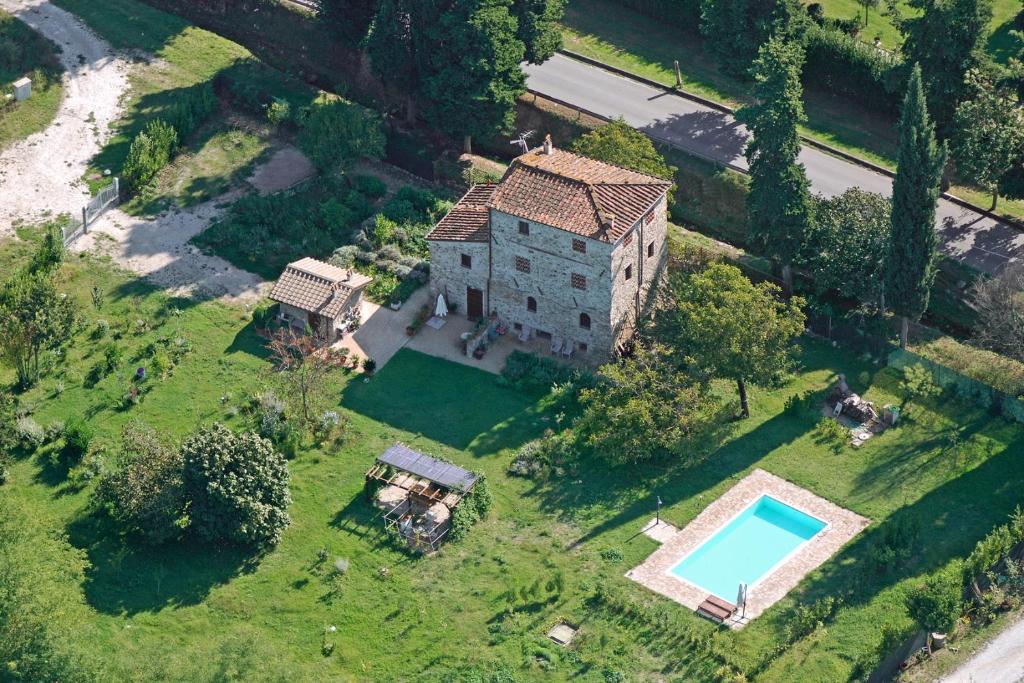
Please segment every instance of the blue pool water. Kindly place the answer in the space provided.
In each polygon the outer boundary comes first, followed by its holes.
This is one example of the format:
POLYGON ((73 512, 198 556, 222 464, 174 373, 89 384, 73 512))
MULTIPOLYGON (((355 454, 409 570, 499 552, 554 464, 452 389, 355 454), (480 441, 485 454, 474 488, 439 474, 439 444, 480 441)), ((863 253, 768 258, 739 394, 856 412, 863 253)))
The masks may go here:
POLYGON ((825 523, 775 499, 764 495, 671 569, 671 573, 729 602, 735 602, 740 581, 752 585, 800 545, 814 536, 825 527, 825 523))

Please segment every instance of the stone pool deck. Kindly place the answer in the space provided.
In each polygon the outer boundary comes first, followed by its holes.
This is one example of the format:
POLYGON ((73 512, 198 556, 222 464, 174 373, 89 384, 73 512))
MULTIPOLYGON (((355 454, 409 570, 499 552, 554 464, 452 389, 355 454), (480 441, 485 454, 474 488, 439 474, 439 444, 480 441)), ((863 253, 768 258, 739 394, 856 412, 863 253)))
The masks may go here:
POLYGON ((736 630, 758 616, 794 588, 802 578, 826 561, 870 523, 868 519, 834 504, 781 478, 760 469, 755 469, 708 506, 684 528, 666 538, 660 547, 641 564, 627 572, 625 576, 687 607, 695 610, 710 593, 671 574, 670 570, 686 555, 698 547, 724 525, 763 495, 767 495, 826 522, 825 528, 767 575, 749 588, 745 618, 737 617, 726 623, 736 630))

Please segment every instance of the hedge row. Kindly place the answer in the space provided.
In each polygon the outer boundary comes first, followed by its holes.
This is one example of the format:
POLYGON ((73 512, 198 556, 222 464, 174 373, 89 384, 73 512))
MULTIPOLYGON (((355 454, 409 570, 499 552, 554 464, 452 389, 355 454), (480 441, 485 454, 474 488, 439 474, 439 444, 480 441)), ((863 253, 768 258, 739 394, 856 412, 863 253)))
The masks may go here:
POLYGON ((897 113, 906 87, 907 73, 900 59, 866 44, 847 34, 837 30, 812 25, 807 34, 805 41, 806 56, 802 80, 805 86, 819 89, 850 98, 883 112, 897 113))
MULTIPOLYGON (((862 42, 842 31, 839 22, 831 21, 821 26, 811 23, 805 40, 807 52, 803 80, 805 86, 819 89, 845 97, 849 97, 885 113, 897 112, 904 91, 907 74, 899 58, 862 42)), ((700 0, 614 0, 619 4, 660 21, 664 21, 694 33, 698 30, 700 19, 700 0)))

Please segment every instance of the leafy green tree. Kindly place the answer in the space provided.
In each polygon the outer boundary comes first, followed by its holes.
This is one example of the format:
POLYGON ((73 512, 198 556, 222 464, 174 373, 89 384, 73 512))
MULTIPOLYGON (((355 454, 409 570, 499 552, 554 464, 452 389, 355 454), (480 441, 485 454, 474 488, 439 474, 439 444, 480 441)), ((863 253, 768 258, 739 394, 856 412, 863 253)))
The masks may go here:
POLYGON ((66 255, 66 249, 63 238, 63 233, 59 223, 54 222, 47 226, 40 243, 33 255, 27 267, 28 271, 33 273, 42 272, 51 272, 62 264, 66 255))
POLYGON ((969 291, 969 304, 977 313, 977 322, 973 327, 974 341, 980 346, 1010 357, 1024 363, 1024 262, 1017 261, 1004 266, 995 278, 978 278, 969 291))
POLYGON ((33 386, 40 376, 40 357, 43 352, 57 350, 64 346, 76 330, 79 318, 78 307, 73 299, 58 292, 51 272, 18 272, 4 283, 0 291, 0 359, 16 370, 19 386, 24 389, 33 386))
POLYGON ((748 70, 759 53, 760 48, 773 36, 785 41, 801 42, 809 23, 809 16, 798 0, 701 0, 700 31, 707 41, 707 45, 724 71, 735 77, 746 78, 748 70))
POLYGON ((975 94, 974 98, 960 102, 955 115, 955 133, 952 144, 952 152, 957 165, 957 172, 992 193, 991 211, 997 207, 1000 186, 1004 178, 1024 156, 1024 112, 1013 88, 1001 86, 978 71, 970 71, 966 77, 975 94))
POLYGON ((747 203, 750 239, 781 264, 786 290, 792 290, 792 265, 809 232, 813 219, 813 205, 804 168, 798 160, 801 145, 797 125, 805 119, 801 95, 800 74, 803 62, 803 51, 797 44, 773 38, 763 45, 752 69, 755 81, 754 92, 758 102, 741 110, 738 117, 751 129, 752 137, 746 148, 751 180, 747 203))
POLYGON ((720 422, 721 404, 710 390, 706 382, 699 381, 681 371, 671 362, 668 349, 656 344, 648 347, 640 346, 635 355, 622 361, 605 364, 598 371, 599 382, 595 387, 582 389, 580 396, 583 412, 576 422, 574 429, 577 439, 597 456, 615 464, 643 462, 666 456, 692 457, 696 449, 691 447, 720 422))
POLYGON ((406 93, 406 120, 411 123, 416 120, 416 101, 420 94, 423 61, 420 56, 416 36, 423 29, 417 21, 420 17, 416 12, 417 4, 412 0, 381 0, 366 40, 366 50, 370 58, 372 70, 382 81, 396 91, 406 93))
MULTIPOLYGON (((906 595, 905 602, 908 614, 923 630, 930 632, 949 633, 955 626, 962 613, 964 584, 962 573, 962 562, 955 562, 949 566, 927 577, 924 582, 916 586, 906 595)), ((929 634, 928 645, 930 652, 931 638, 929 634)))
POLYGON ((38 522, 0 496, 0 679, 6 683, 90 683, 101 680, 91 663, 70 647, 69 626, 81 623, 86 617, 84 605, 67 590, 68 583, 82 583, 87 563, 84 552, 72 548, 66 539, 55 533, 45 533, 38 522))
POLYGON ((249 546, 260 547, 277 544, 282 532, 291 523, 287 508, 291 501, 287 463, 269 441, 252 432, 236 434, 220 423, 199 430, 187 439, 181 449, 183 460, 183 480, 191 527, 201 538, 210 541, 225 541, 249 546))
POLYGON ((669 165, 647 136, 627 124, 623 118, 619 117, 577 138, 570 145, 571 150, 584 156, 671 181, 677 169, 669 165))
POLYGON ((906 348, 910 320, 918 320, 927 308, 931 288, 936 274, 937 238, 935 227, 935 212, 940 190, 939 184, 947 155, 945 146, 937 143, 925 100, 920 67, 915 66, 910 79, 898 127, 899 141, 896 175, 893 184, 891 240, 886 260, 885 301, 902 318, 901 347, 906 348))
POLYGON ((930 398, 938 395, 942 389, 934 382, 933 374, 921 364, 906 366, 903 371, 903 377, 900 383, 900 388, 903 398, 901 404, 901 409, 906 409, 914 400, 930 398))
POLYGON ((463 139, 465 152, 470 152, 472 137, 486 137, 510 133, 514 127, 516 99, 525 91, 525 76, 520 66, 525 56, 525 46, 517 36, 517 22, 512 14, 509 0, 455 0, 452 7, 427 29, 430 44, 429 61, 429 75, 425 78, 423 92, 429 102, 425 113, 430 123, 450 136, 463 139))
POLYGON ((20 441, 16 420, 16 400, 9 392, 0 389, 0 485, 5 484, 9 476, 8 469, 11 455, 18 446, 20 441))
POLYGON ((968 71, 984 62, 984 46, 992 16, 992 0, 909 0, 909 5, 918 11, 913 18, 904 18, 893 11, 894 22, 904 36, 902 50, 906 63, 920 65, 928 107, 941 137, 946 138, 951 132, 955 109, 966 93, 965 77, 968 71))
POLYGON ((365 38, 378 6, 378 0, 320 0, 319 17, 348 44, 353 47, 357 45, 365 38))
POLYGON ((117 464, 114 470, 102 476, 93 494, 95 502, 125 529, 152 543, 159 544, 179 536, 187 524, 185 497, 183 483, 183 458, 167 437, 140 422, 130 422, 123 428, 117 464))
POLYGON ((527 61, 533 64, 540 64, 555 54, 562 46, 562 37, 560 23, 564 13, 565 0, 515 0, 512 9, 518 24, 518 37, 525 45, 527 61))
POLYGON ((688 275, 673 275, 670 285, 674 304, 659 313, 655 323, 656 332, 697 376, 732 380, 737 384, 742 416, 750 417, 746 383, 769 384, 776 382, 791 368, 795 351, 792 341, 803 332, 805 318, 801 308, 805 302, 799 297, 793 297, 788 302, 780 300, 778 287, 770 283, 754 284, 735 267, 723 264, 713 264, 704 271, 688 275))
POLYGON ((840 196, 819 201, 814 212, 815 220, 805 244, 801 262, 813 275, 815 288, 821 293, 833 291, 856 298, 865 303, 880 303, 891 229, 891 202, 887 197, 852 187, 840 196))
POLYGON ((302 127, 298 137, 298 144, 318 169, 326 171, 345 167, 362 158, 382 159, 385 152, 386 138, 379 114, 359 105, 344 100, 323 96, 311 106, 302 123, 302 127))

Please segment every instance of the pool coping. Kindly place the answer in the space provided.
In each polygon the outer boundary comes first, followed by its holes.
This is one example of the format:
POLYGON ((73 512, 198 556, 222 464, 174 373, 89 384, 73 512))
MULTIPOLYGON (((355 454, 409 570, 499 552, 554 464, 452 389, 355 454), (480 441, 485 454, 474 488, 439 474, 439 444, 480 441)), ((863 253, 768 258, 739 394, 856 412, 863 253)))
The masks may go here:
POLYGON ((813 537, 798 547, 762 576, 750 589, 745 616, 731 619, 727 625, 736 630, 758 616, 793 589, 805 576, 826 561, 870 523, 869 519, 843 508, 792 483, 761 469, 755 469, 710 504, 687 525, 669 538, 642 563, 628 572, 624 576, 693 610, 711 593, 671 573, 675 566, 761 497, 766 495, 824 522, 826 526, 813 537))

